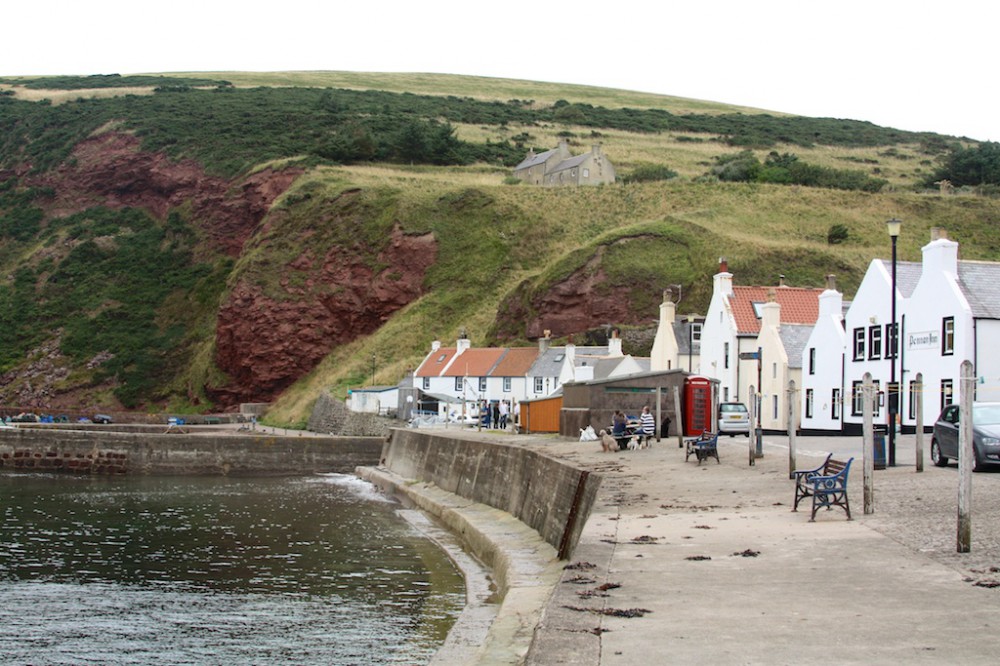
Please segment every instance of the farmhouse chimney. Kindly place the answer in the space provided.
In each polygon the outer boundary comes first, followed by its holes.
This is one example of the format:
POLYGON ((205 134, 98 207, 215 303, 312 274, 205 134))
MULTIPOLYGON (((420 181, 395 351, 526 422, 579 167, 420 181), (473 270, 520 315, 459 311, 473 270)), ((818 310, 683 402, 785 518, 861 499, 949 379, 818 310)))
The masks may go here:
POLYGON ((828 274, 826 277, 826 289, 832 291, 836 291, 836 276, 833 274, 828 274))
POLYGON ((774 299, 773 289, 769 295, 769 301, 760 307, 761 315, 761 330, 768 328, 778 329, 780 326, 780 305, 774 299))
POLYGON ((457 351, 456 356, 461 354, 467 350, 471 347, 471 342, 463 329, 457 341, 457 351))
POLYGON ((922 248, 923 260, 921 271, 923 275, 935 275, 946 273, 957 277, 958 271, 958 243, 949 240, 945 237, 932 241, 922 248))
POLYGON ((937 240, 944 239, 948 239, 947 232, 944 228, 938 227, 931 227, 930 238, 932 242, 937 240))
POLYGON ((785 276, 786 275, 783 274, 779 275, 779 287, 785 287, 785 276))
POLYGON ((666 288, 663 293, 663 299, 659 307, 659 321, 650 355, 651 359, 651 371, 670 370, 673 360, 677 357, 678 351, 677 341, 672 327, 676 316, 676 305, 672 299, 672 288, 666 288))

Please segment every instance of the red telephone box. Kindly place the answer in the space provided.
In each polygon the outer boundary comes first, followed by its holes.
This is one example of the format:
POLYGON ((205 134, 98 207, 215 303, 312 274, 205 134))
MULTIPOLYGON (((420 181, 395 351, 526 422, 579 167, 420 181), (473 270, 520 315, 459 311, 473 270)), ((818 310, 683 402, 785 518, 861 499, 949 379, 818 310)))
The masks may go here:
POLYGON ((712 389, 710 380, 706 377, 696 376, 690 376, 685 379, 684 390, 684 407, 683 411, 684 423, 683 431, 685 436, 693 437, 698 436, 707 431, 711 431, 712 425, 712 389))

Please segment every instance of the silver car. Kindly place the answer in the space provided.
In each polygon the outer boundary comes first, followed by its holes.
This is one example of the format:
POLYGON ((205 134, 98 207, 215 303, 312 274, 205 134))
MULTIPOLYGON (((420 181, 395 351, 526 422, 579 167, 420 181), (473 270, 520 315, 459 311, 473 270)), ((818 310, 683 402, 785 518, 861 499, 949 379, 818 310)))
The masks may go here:
MULTIPOLYGON (((973 448, 974 452, 973 471, 981 471, 986 464, 1000 464, 1000 402, 979 402, 973 404, 973 448)), ((936 466, 946 466, 951 459, 958 460, 958 431, 960 416, 959 405, 947 405, 934 424, 931 445, 931 458, 936 466)))
POLYGON ((743 434, 749 437, 750 431, 750 423, 748 409, 743 403, 737 402, 724 402, 719 404, 718 425, 718 429, 721 434, 727 434, 731 437, 737 434, 743 434))

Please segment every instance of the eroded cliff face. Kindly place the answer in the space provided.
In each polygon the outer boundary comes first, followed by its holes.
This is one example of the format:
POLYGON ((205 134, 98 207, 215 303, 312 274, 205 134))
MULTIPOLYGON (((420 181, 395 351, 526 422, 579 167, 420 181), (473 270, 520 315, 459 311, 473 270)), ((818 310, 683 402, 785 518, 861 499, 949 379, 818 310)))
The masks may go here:
POLYGON ((636 310, 630 290, 642 285, 624 287, 612 285, 602 263, 605 253, 604 248, 598 248, 596 252, 586 263, 563 279, 537 290, 531 283, 524 283, 509 297, 502 302, 498 312, 496 330, 500 339, 533 338, 543 337, 546 331, 556 338, 577 334, 603 325, 638 324, 650 318, 649 313, 636 310))
POLYGON ((145 209, 162 219, 173 209, 185 205, 190 205, 190 219, 220 252, 236 257, 275 201, 303 171, 295 168, 279 171, 264 169, 238 181, 231 181, 206 174, 200 164, 189 160, 175 162, 164 154, 141 151, 139 139, 127 133, 107 132, 88 138, 77 145, 68 161, 53 171, 31 180, 35 184, 52 188, 56 197, 47 207, 49 214, 65 215, 96 206, 112 208, 132 207, 145 209))
POLYGON ((210 388, 209 395, 222 404, 271 400, 285 388, 310 371, 335 347, 376 331, 392 314, 422 295, 425 272, 437 260, 437 243, 431 234, 406 235, 397 226, 374 262, 368 261, 361 247, 332 246, 321 258, 308 249, 286 267, 281 282, 284 293, 281 299, 265 295, 260 287, 244 282, 237 285, 219 312, 216 339, 216 365, 230 377, 228 385, 210 388))

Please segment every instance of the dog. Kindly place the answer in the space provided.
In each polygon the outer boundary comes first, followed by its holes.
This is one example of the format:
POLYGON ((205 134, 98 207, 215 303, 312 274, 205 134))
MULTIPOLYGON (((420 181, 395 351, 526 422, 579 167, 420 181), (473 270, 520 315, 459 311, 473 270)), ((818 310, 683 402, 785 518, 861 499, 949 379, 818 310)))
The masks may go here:
POLYGON ((618 448, 617 442, 614 437, 608 434, 606 430, 602 429, 599 434, 603 452, 611 452, 618 448))
POLYGON ((628 450, 637 450, 643 448, 643 444, 642 439, 638 436, 632 436, 628 443, 628 450))

